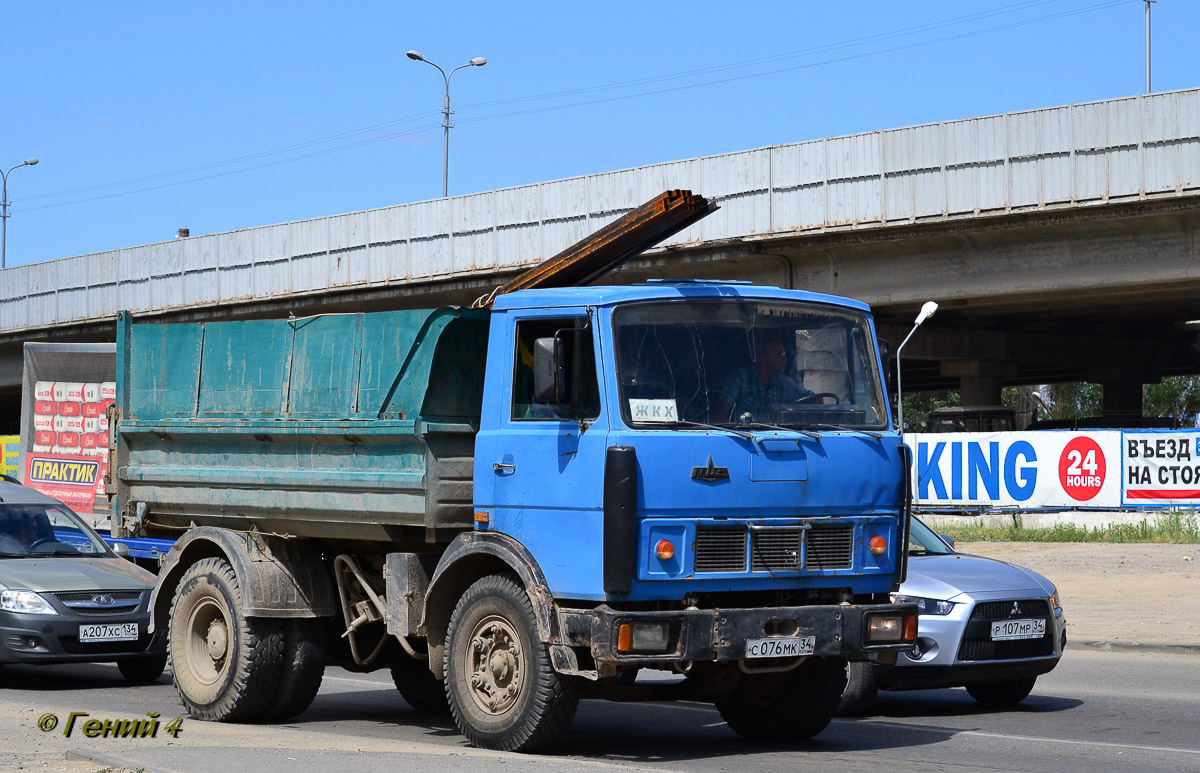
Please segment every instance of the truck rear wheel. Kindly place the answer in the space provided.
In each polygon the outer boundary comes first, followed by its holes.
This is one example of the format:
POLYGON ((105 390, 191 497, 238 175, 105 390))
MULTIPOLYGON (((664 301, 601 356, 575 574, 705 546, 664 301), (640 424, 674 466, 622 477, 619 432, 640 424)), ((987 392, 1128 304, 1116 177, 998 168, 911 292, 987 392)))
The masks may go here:
POLYGON ((445 689, 455 723, 473 746, 490 749, 529 752, 553 743, 568 727, 579 703, 577 680, 554 672, 546 646, 540 641, 530 598, 518 582, 509 575, 492 575, 476 581, 459 600, 449 622, 445 660, 445 689))
POLYGON ((286 719, 301 713, 309 707, 319 691, 325 666, 325 629, 322 621, 307 619, 287 620, 283 625, 284 652, 279 686, 262 718, 275 720, 286 719))
POLYGON ((839 659, 810 657, 798 667, 784 674, 775 673, 743 674, 740 686, 731 694, 718 699, 716 705, 722 717, 732 730, 747 738, 780 742, 805 740, 817 734, 829 724, 840 702, 846 682, 845 662, 839 659))
POLYGON ((184 706, 194 718, 218 721, 244 721, 260 718, 271 703, 279 684, 284 654, 284 644, 280 621, 245 617, 242 613, 237 578, 227 561, 219 558, 206 558, 189 567, 182 577, 172 602, 169 619, 168 646, 176 686, 184 706))
POLYGON ((420 660, 412 657, 405 653, 398 653, 392 661, 391 670, 393 681, 401 697, 417 712, 428 714, 445 714, 449 712, 449 705, 445 685, 433 675, 427 660, 420 660))

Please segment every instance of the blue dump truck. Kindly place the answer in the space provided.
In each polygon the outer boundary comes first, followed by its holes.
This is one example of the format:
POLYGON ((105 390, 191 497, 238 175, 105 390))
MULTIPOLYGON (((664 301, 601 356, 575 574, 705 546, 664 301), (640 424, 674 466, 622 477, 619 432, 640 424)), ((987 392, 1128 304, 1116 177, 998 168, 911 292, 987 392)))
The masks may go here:
POLYGON ((869 308, 845 298, 731 282, 661 281, 629 286, 587 286, 596 277, 716 208, 687 191, 669 191, 466 308, 385 311, 282 319, 172 324, 119 317, 113 516, 123 537, 174 538, 153 598, 153 627, 166 627, 176 686, 191 716, 217 721, 260 721, 293 716, 311 704, 328 661, 359 671, 389 668, 402 698, 419 711, 448 711, 472 745, 531 752, 562 736, 581 698, 711 701, 732 729, 747 737, 786 741, 808 738, 827 726, 844 688, 846 660, 890 663, 916 640, 916 607, 889 602, 904 573, 909 509, 908 456, 891 421, 869 308), (675 678, 637 679, 640 670, 671 672, 675 678))

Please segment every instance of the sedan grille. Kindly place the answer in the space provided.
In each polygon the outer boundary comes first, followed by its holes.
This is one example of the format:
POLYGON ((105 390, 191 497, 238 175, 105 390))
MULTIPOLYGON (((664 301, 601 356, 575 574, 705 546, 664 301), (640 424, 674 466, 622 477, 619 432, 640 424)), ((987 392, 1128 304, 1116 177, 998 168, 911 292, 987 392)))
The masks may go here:
POLYGON ((1053 627, 1048 602, 1044 599, 1022 599, 1018 600, 983 602, 976 605, 971 614, 958 655, 959 661, 985 661, 1019 659, 1049 656, 1054 653, 1053 627), (1041 638, 1004 641, 992 641, 990 637, 990 622, 1017 618, 1046 619, 1046 632, 1041 638), (1020 611, 1014 612, 1014 603, 1020 611))
POLYGON ((104 616, 127 615, 137 610, 141 602, 142 591, 97 591, 95 592, 76 592, 55 594, 63 604, 77 614, 88 616, 104 616))

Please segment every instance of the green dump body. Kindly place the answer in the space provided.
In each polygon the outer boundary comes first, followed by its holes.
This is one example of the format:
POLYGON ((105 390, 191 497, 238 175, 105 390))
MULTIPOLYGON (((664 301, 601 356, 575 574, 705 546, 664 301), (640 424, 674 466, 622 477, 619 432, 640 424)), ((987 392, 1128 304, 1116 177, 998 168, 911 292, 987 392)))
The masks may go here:
POLYGON ((490 311, 441 308, 287 319, 175 324, 136 321, 125 311, 118 316, 117 421, 114 479, 121 532, 128 535, 176 536, 193 524, 331 540, 361 540, 383 545, 436 538, 437 530, 457 531, 471 527, 474 437, 479 425, 490 311))

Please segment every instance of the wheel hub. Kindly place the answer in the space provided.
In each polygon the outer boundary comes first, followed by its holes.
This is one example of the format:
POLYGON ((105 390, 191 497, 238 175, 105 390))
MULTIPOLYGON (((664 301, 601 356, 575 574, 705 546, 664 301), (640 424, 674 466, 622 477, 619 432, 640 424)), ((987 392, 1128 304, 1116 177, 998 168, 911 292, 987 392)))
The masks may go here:
POLYGON ((214 620, 209 626, 206 639, 207 647, 207 653, 214 662, 218 664, 225 659, 226 652, 228 647, 228 630, 223 620, 214 620))
POLYGON ((510 710, 520 696, 523 670, 523 654, 520 644, 520 640, 511 624, 503 618, 492 616, 478 622, 471 636, 471 651, 468 656, 470 668, 468 682, 472 699, 480 709, 491 715, 498 715, 510 710))

